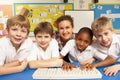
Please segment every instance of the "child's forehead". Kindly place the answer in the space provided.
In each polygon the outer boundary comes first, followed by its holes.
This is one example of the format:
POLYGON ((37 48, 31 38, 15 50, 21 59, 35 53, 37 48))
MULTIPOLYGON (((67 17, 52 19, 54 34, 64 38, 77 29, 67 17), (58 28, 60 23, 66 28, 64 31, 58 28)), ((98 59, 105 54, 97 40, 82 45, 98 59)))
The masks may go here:
POLYGON ((49 33, 45 32, 38 32, 37 35, 51 35, 49 33))
POLYGON ((96 34, 103 34, 108 33, 112 33, 112 30, 108 29, 104 29, 102 30, 97 32, 96 34))
POLYGON ((9 28, 17 28, 28 29, 24 26, 22 26, 18 24, 14 24, 16 25, 13 25, 9 28))
POLYGON ((77 33, 78 37, 88 36, 91 36, 86 32, 80 32, 78 35, 77 33), (83 36, 81 36, 81 35, 82 35, 83 36))

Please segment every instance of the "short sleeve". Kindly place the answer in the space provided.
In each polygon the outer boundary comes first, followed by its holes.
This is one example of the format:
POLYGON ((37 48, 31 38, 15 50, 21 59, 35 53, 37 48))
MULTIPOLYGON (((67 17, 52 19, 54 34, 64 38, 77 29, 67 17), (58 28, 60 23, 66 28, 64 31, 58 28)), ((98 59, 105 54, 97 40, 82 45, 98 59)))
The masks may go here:
POLYGON ((60 53, 61 54, 64 56, 67 55, 68 51, 69 53, 70 51, 75 45, 75 40, 69 40, 63 48, 60 53))
POLYGON ((104 54, 95 49, 94 50, 94 57, 99 60, 101 61, 106 59, 105 58, 109 55, 105 54, 104 54))

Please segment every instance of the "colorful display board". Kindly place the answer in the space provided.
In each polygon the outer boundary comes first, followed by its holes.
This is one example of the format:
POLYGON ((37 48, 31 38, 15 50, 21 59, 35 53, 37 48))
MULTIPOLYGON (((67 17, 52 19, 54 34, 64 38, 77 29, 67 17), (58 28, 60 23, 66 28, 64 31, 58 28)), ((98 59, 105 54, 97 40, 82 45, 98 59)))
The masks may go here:
POLYGON ((114 28, 116 32, 116 33, 120 33, 120 4, 90 4, 90 10, 94 10, 95 14, 95 18, 97 18, 101 16, 105 16, 109 18, 112 22, 114 28))
MULTIPOLYGON (((62 3, 15 3, 14 6, 14 11, 15 15, 20 13, 20 10, 23 8, 27 8, 29 11, 28 17, 30 21, 31 25, 31 27, 30 31, 33 31, 35 27, 38 23, 42 21, 46 21, 51 22, 52 26, 53 25, 55 20, 60 16, 64 14, 64 10, 72 10, 73 8, 73 4, 71 3, 64 3, 66 4, 62 3)), ((54 30, 58 30, 57 29, 54 25, 53 28, 54 30)))

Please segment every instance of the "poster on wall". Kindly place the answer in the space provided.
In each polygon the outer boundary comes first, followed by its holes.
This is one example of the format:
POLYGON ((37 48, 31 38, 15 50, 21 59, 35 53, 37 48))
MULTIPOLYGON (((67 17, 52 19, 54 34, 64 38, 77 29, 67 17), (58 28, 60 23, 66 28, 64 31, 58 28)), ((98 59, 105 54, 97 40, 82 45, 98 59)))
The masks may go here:
POLYGON ((7 34, 6 29, 6 27, 7 19, 13 16, 13 10, 12 5, 0 5, 0 38, 6 35, 7 34))
POLYGON ((111 20, 116 33, 120 33, 120 4, 90 4, 89 8, 90 6, 90 10, 94 10, 95 15, 95 19, 102 16, 106 16, 107 17, 111 20))
MULTIPOLYGON (((27 8, 29 11, 28 16, 27 16, 30 21, 31 27, 30 31, 33 31, 35 27, 38 23, 43 21, 47 21, 51 23, 53 25, 55 20, 60 16, 64 14, 64 10, 72 10, 73 8, 73 4, 71 3, 64 3, 66 4, 62 3, 15 3, 14 6, 14 13, 15 15, 20 13, 21 9, 23 8, 27 8)), ((54 30, 58 30, 57 29, 54 25, 53 28, 54 30)))

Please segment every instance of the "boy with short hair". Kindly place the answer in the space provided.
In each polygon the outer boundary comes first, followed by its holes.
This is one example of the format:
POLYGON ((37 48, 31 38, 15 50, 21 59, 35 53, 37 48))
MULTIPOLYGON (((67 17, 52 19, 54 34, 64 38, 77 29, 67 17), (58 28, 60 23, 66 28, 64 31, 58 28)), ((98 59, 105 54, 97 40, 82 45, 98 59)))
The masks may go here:
MULTIPOLYGON (((110 22, 109 18, 103 16, 103 17, 98 18, 93 22, 91 26, 93 33, 96 38, 97 39, 95 43, 93 43, 93 47, 94 47, 101 53, 106 54, 110 56, 117 61, 120 61, 120 57, 119 59, 120 53, 120 36, 119 36, 115 34, 114 33, 114 29, 113 29, 111 21, 110 22)), ((118 67, 115 65, 114 64, 115 67, 112 66, 111 68, 105 68, 104 70, 106 75, 107 75, 111 76, 112 74, 116 75, 117 71, 120 69, 119 65, 118 67)))
POLYGON ((27 59, 27 57, 30 53, 31 47, 32 49, 32 44, 33 44, 31 39, 28 38, 29 31, 30 27, 30 23, 28 19, 25 17, 21 15, 17 15, 15 16, 14 16, 8 19, 7 22, 7 29, 6 29, 8 34, 7 35, 6 37, 0 39, 0 75, 9 74, 23 71, 26 68, 27 64, 26 57, 27 59))
POLYGON ((49 67, 55 67, 62 66, 63 60, 61 59, 59 59, 59 51, 58 42, 54 39, 52 39, 53 32, 52 25, 48 22, 40 22, 36 27, 34 31, 35 39, 36 39, 36 43, 35 43, 31 54, 28 58, 29 62, 29 66, 30 68, 34 68, 49 67))

